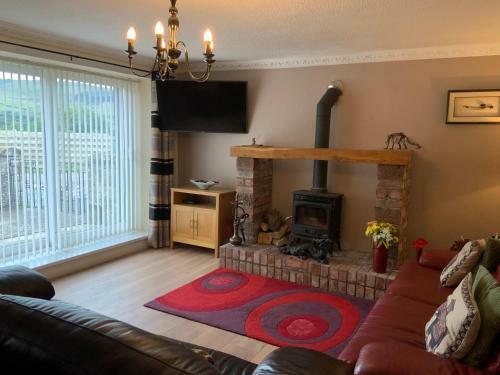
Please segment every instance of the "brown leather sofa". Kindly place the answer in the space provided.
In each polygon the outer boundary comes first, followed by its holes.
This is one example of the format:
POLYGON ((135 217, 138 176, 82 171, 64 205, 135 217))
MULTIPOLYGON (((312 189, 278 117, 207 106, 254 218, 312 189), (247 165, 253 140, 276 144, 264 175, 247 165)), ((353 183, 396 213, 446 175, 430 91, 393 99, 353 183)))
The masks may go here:
POLYGON ((331 374, 335 375, 352 374, 353 366, 322 353, 306 349, 292 348, 280 348, 273 352, 257 365, 231 355, 181 342, 149 333, 124 323, 62 301, 51 300, 55 293, 52 284, 42 275, 24 267, 9 267, 0 269, 0 313, 0 361, 3 373, 16 374, 35 373, 57 375, 62 374, 87 375, 114 374, 118 375, 181 374, 270 375, 277 374, 310 375, 331 374))
MULTIPOLYGON (((457 253, 452 251, 431 251, 423 254, 419 261, 408 262, 400 268, 396 280, 392 282, 385 295, 378 301, 346 348, 341 353, 339 358, 355 365, 355 375, 389 375, 394 374, 443 375, 500 373, 499 368, 481 371, 465 365, 458 361, 439 357, 426 351, 424 336, 424 327, 439 305, 443 303, 448 295, 453 292, 453 288, 445 288, 440 286, 439 277, 443 268, 452 258, 457 253)), ((499 348, 494 348, 497 354, 499 348)))

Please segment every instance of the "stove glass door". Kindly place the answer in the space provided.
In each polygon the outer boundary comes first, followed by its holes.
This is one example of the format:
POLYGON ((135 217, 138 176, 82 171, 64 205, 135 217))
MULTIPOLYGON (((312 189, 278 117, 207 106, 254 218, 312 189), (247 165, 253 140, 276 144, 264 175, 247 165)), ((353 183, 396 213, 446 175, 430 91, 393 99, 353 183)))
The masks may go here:
POLYGON ((328 208, 324 206, 320 205, 315 205, 308 203, 297 203, 295 215, 295 223, 306 226, 315 227, 315 228, 328 230, 328 208))

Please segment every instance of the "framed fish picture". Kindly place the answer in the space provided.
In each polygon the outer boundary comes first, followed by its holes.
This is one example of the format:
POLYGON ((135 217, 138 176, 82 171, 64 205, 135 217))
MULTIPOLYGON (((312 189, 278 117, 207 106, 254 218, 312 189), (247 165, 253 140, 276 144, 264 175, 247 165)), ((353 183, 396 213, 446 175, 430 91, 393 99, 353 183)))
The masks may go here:
POLYGON ((452 90, 448 91, 448 106, 446 124, 487 124, 500 123, 500 89, 492 90, 452 90))

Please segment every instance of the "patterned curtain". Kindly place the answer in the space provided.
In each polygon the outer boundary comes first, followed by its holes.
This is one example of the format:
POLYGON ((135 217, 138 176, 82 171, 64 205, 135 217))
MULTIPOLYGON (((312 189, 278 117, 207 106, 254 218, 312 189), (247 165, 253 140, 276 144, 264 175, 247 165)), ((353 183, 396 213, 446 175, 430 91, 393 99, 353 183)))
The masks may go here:
POLYGON ((149 207, 149 217, 148 240, 150 246, 154 248, 161 248, 169 246, 170 203, 170 188, 173 184, 174 168, 175 136, 161 129, 161 124, 158 109, 156 89, 156 83, 153 79, 152 84, 152 99, 151 122, 152 130, 151 153, 149 207))

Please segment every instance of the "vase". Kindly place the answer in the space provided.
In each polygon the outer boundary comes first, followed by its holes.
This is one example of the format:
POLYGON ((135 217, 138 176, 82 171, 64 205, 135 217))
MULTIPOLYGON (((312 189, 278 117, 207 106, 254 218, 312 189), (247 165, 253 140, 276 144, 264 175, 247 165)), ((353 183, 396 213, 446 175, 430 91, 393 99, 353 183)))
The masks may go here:
POLYGON ((374 246, 373 251, 373 271, 377 273, 386 273, 387 268, 388 254, 388 249, 383 245, 379 245, 381 246, 374 246))
POLYGON ((416 257, 417 261, 419 261, 422 253, 423 248, 417 248, 416 251, 416 257))

